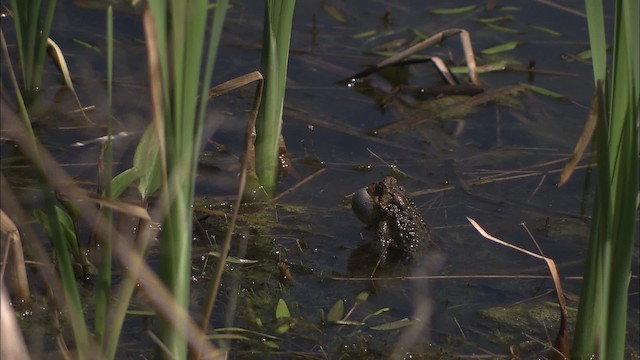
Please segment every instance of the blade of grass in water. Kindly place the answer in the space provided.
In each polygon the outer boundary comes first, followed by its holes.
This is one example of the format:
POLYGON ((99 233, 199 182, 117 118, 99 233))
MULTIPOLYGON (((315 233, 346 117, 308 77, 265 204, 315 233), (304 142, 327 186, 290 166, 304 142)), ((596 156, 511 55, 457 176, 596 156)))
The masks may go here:
MULTIPOLYGON (((112 227, 107 225, 107 232, 101 235, 100 239, 101 243, 101 259, 96 292, 96 301, 95 330, 96 337, 102 348, 104 356, 108 359, 112 359, 116 354, 107 354, 104 340, 107 324, 107 317, 111 296, 112 248, 112 227)), ((111 4, 107 10, 107 105, 107 139, 104 144, 103 155, 105 158, 105 171, 102 182, 105 187, 104 192, 104 196, 108 198, 112 197, 111 187, 112 171, 112 95, 113 63, 113 10, 111 4)), ((106 219, 107 224, 112 224, 113 212, 111 208, 103 208, 103 214, 106 219)))
POLYGON ((44 168, 37 142, 31 124, 25 104, 9 59, 4 34, 0 28, 0 46, 7 65, 10 79, 15 91, 23 127, 22 130, 28 143, 22 145, 28 148, 27 151, 34 155, 30 158, 36 171, 36 175, 44 200, 44 213, 51 225, 52 240, 57 258, 56 262, 62 283, 64 298, 67 302, 67 311, 76 344, 77 351, 79 358, 86 358, 89 354, 90 337, 86 325, 77 285, 70 258, 67 245, 70 240, 66 237, 55 206, 56 200, 53 190, 47 180, 45 175, 44 168))
POLYGON ((264 92, 256 126, 256 170, 261 186, 262 184, 270 195, 274 189, 278 170, 277 163, 279 148, 279 143, 282 125, 282 114, 285 92, 292 21, 295 4, 295 0, 265 0, 265 23, 263 37, 263 46, 261 66, 265 82, 264 92))
POLYGON ((21 68, 24 100, 27 105, 31 104, 40 88, 48 39, 52 23, 56 5, 56 0, 51 0, 47 2, 47 6, 44 12, 44 20, 43 17, 43 3, 39 0, 12 0, 12 8, 18 47, 18 51, 21 68))
POLYGON ((586 0, 585 4, 587 15, 587 21, 589 32, 589 38, 591 50, 593 56, 592 60, 593 64, 594 78, 596 82, 599 80, 605 81, 605 74, 607 66, 606 55, 606 42, 604 20, 604 15, 603 4, 601 0, 586 0))
POLYGON ((572 354, 573 358, 580 359, 594 357, 604 359, 623 359, 626 333, 628 291, 632 251, 636 233, 636 214, 638 207, 638 130, 637 126, 640 82, 640 64, 637 41, 640 31, 637 20, 632 18, 640 9, 637 1, 619 0, 615 2, 616 10, 614 29, 613 65, 609 84, 605 78, 607 71, 605 33, 602 2, 595 0, 586 1, 593 63, 600 113, 595 138, 598 162, 597 183, 593 222, 585 268, 572 354))
MULTIPOLYGON (((228 1, 219 1, 216 7, 213 31, 209 39, 208 54, 205 66, 204 79, 201 78, 202 59, 208 14, 208 3, 204 1, 183 2, 176 0, 169 3, 159 0, 151 0, 149 4, 155 26, 154 35, 157 40, 157 49, 149 50, 158 53, 159 71, 151 74, 153 81, 161 81, 162 93, 163 131, 159 132, 160 142, 166 144, 162 167, 165 183, 161 202, 164 208, 163 235, 160 244, 160 276, 180 307, 188 309, 190 296, 192 217, 192 204, 198 155, 201 141, 202 127, 206 106, 207 93, 213 71, 213 67, 228 1)), ((171 328, 165 321, 159 321, 157 328, 159 337, 169 353, 163 357, 186 358, 186 342, 182 329, 171 328)))

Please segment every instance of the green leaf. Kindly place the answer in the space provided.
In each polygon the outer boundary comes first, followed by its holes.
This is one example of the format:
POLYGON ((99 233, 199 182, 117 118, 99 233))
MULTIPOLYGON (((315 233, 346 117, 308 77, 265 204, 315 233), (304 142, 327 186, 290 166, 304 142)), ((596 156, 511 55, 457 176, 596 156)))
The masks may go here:
POLYGON ((73 222, 74 222, 79 219, 80 215, 80 211, 74 203, 68 199, 62 196, 57 196, 58 200, 61 204, 63 208, 64 211, 71 217, 73 222))
POLYGON ((127 309, 126 314, 130 315, 141 316, 152 316, 156 315, 156 312, 153 310, 128 310, 127 309))
MULTIPOLYGON (((476 69, 477 73, 480 74, 492 72, 497 71, 504 71, 510 63, 505 60, 500 60, 494 62, 479 66, 476 69)), ((450 71, 455 74, 468 74, 468 66, 450 66, 450 71)))
POLYGON ((34 212, 34 216, 36 219, 43 227, 47 235, 51 237, 52 231, 49 220, 45 212, 40 209, 35 209, 34 212))
POLYGON ((364 324, 366 323, 359 321, 340 320, 339 320, 334 323, 341 325, 360 326, 366 325, 364 324))
MULTIPOLYGON (((58 221, 63 232, 62 234, 64 241, 65 241, 70 252, 75 255, 79 255, 79 250, 73 221, 67 212, 58 206, 56 204, 55 209, 57 217, 56 221, 58 221)), ((40 222, 48 236, 53 239, 54 234, 51 226, 50 217, 41 210, 37 208, 34 212, 36 219, 40 222)))
POLYGON ((553 36, 561 36, 561 33, 559 32, 546 27, 534 25, 530 25, 529 27, 536 30, 541 31, 553 36))
POLYGON ((406 318, 392 322, 384 324, 371 327, 370 329, 375 330, 386 331, 398 329, 411 325, 415 323, 415 321, 406 318))
POLYGON ((112 179, 111 184, 112 197, 117 197, 123 193, 133 182, 139 179, 138 190, 142 197, 146 198, 158 189, 160 185, 160 164, 158 154, 158 142, 153 123, 148 126, 139 142, 134 155, 133 164, 131 168, 124 171, 112 179))
POLYGON ((511 33, 516 34, 520 33, 520 31, 515 29, 510 28, 500 25, 492 23, 487 23, 486 26, 495 30, 507 33, 511 33))
POLYGON ((289 330, 291 326, 289 320, 288 322, 288 319, 278 325, 275 330, 277 334, 283 334, 289 330))
POLYGON ((140 173, 133 168, 131 168, 126 170, 114 177, 111 181, 111 193, 114 198, 118 197, 135 181, 140 178, 140 173))
POLYGON ((576 55, 576 58, 583 60, 587 60, 592 58, 592 52, 589 48, 589 50, 585 50, 581 52, 576 55))
POLYGON ((563 59, 568 62, 579 61, 584 62, 588 62, 590 61, 592 57, 592 53, 590 49, 582 51, 576 54, 567 54, 562 56, 563 59))
POLYGON ((385 307, 378 310, 377 311, 366 316, 362 321, 365 322, 370 318, 382 314, 382 313, 390 311, 390 309, 389 307, 385 307))
POLYGON ((473 20, 484 24, 493 23, 502 21, 513 20, 513 17, 509 16, 498 16, 500 17, 482 18, 474 18, 473 20))
POLYGON ((211 334, 206 336, 208 339, 217 340, 249 340, 250 338, 241 335, 235 334, 211 334))
MULTIPOLYGON (((262 49, 261 73, 264 77, 264 85, 259 113, 256 122, 255 172, 259 182, 253 181, 248 183, 247 193, 271 195, 275 188, 278 171, 278 152, 282 127, 282 116, 286 85, 288 62, 293 16, 295 1, 276 1, 270 0, 265 2, 265 22, 262 49), (259 183, 260 187, 251 185, 259 183)), ((331 15, 340 19, 341 14, 333 7, 325 2, 325 11, 330 12, 336 11, 331 15)))
POLYGON ((280 319, 291 318, 290 313, 286 303, 283 299, 279 299, 276 310, 276 319, 280 319))
POLYGON ((518 41, 511 41, 506 43, 505 43, 488 48, 485 49, 481 51, 481 53, 489 55, 510 51, 516 48, 518 44, 518 41))
POLYGON ((88 49, 90 49, 94 51, 100 55, 102 55, 101 49, 96 46, 87 42, 77 39, 73 38, 72 41, 88 49))
POLYGON ((369 297, 369 293, 365 291, 364 291, 362 292, 361 292, 357 295, 355 300, 356 304, 361 304, 367 301, 368 297, 369 297))
POLYGON ((133 163, 133 167, 140 175, 140 180, 138 189, 142 197, 145 198, 152 194, 159 188, 161 176, 160 173, 160 165, 158 153, 159 149, 155 126, 152 122, 145 131, 139 143, 134 156, 133 163))
POLYGON ((259 337, 262 339, 266 339, 279 340, 279 338, 275 336, 268 334, 247 329, 243 328, 235 327, 230 327, 226 328, 217 328, 213 330, 216 332, 229 332, 248 333, 259 337))
POLYGON ((364 38, 373 36, 377 33, 376 30, 370 30, 368 31, 367 31, 352 35, 351 37, 355 39, 364 38))
POLYGON ((384 307, 371 314, 372 316, 376 316, 381 314, 385 312, 387 312, 391 310, 392 309, 388 307, 384 307))
POLYGON ((509 21, 511 22, 515 19, 511 16, 498 16, 500 17, 482 18, 475 18, 474 21, 479 22, 483 24, 488 27, 498 31, 509 33, 520 33, 520 31, 515 29, 509 28, 503 25, 498 24, 501 22, 503 23, 509 21))
POLYGON ((470 12, 476 9, 478 7, 475 5, 470 5, 468 6, 457 7, 451 8, 444 8, 431 10, 430 13, 437 15, 451 15, 465 13, 470 12))
POLYGON ((411 30, 414 35, 420 40, 423 40, 428 38, 428 36, 426 34, 415 28, 412 28, 411 30))
POLYGON ((586 256, 583 281, 572 349, 571 358, 625 359, 625 335, 627 331, 629 288, 629 275, 633 270, 632 259, 637 238, 637 225, 639 170, 638 154, 639 150, 638 110, 640 106, 640 57, 638 53, 638 37, 640 26, 634 15, 640 13, 640 4, 635 0, 621 0, 615 2, 616 8, 613 29, 611 67, 606 66, 609 58, 606 52, 607 32, 602 0, 585 1, 592 54, 592 63, 596 88, 592 109, 598 118, 596 130, 594 134, 597 164, 596 189, 588 252, 586 256))
POLYGON ((344 312, 344 301, 342 300, 338 300, 333 306, 330 310, 327 316, 327 321, 330 322, 334 323, 338 321, 343 318, 344 312))
POLYGON ((272 349, 277 350, 279 349, 279 345, 276 343, 272 341, 263 341, 262 344, 272 349))
POLYGON ((532 91, 541 95, 553 98, 560 99, 567 99, 567 97, 559 93, 549 90, 545 88, 525 83, 520 83, 520 85, 532 91))
MULTIPOLYGON (((231 256, 227 256, 225 260, 227 263, 240 264, 254 264, 259 262, 258 260, 244 259, 231 256)), ((220 258, 220 253, 216 251, 212 251, 208 254, 215 257, 220 258)))

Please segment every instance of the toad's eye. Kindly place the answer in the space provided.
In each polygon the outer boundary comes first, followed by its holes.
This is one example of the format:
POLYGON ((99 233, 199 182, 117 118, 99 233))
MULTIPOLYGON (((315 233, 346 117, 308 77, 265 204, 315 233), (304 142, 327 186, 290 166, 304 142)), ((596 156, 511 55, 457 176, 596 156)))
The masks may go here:
POLYGON ((380 184, 377 184, 375 187, 375 193, 373 193, 377 196, 382 196, 384 193, 384 185, 380 184))

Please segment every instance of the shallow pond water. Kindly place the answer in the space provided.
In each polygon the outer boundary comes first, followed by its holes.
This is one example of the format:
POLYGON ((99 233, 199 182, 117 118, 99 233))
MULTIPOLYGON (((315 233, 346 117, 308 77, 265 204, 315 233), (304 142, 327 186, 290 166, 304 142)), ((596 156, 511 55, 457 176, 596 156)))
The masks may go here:
MULTIPOLYGON (((509 359, 510 345, 519 345, 524 356, 551 356, 546 346, 553 342, 559 324, 553 285, 543 262, 483 239, 465 218, 474 218, 490 233, 515 245, 535 251, 537 246, 558 264, 565 292, 574 300, 578 293, 588 231, 593 182, 589 155, 567 185, 559 189, 554 184, 583 127, 593 88, 591 63, 570 60, 588 48, 586 20, 582 16, 538 2, 514 1, 489 10, 481 6, 469 14, 437 15, 430 10, 469 4, 465 2, 379 1, 299 1, 295 12, 283 132, 294 168, 277 189, 283 192, 308 176, 312 178, 271 205, 243 207, 232 255, 258 262, 229 265, 223 286, 223 298, 212 321, 213 327, 241 327, 266 335, 229 343, 234 359, 260 356, 326 358, 383 358, 411 353, 414 358, 442 358, 484 356, 509 359), (395 42, 414 42, 415 30, 430 35, 453 26, 469 30, 479 65, 508 60, 511 69, 479 75, 487 90, 523 83, 544 87, 566 96, 560 100, 525 90, 477 106, 468 114, 444 115, 423 110, 429 101, 408 91, 390 95, 397 85, 432 86, 442 82, 431 64, 412 64, 348 84, 342 81, 382 58, 375 53, 395 42), (389 174, 397 176, 424 215, 438 246, 414 264, 387 264, 377 269, 373 279, 367 279, 376 263, 365 250, 375 235, 351 213, 349 197, 354 191, 389 174), (343 324, 329 324, 326 320, 337 301, 344 301, 345 314, 363 293, 368 294, 343 324), (279 334, 275 311, 279 299, 286 301, 294 321, 289 330, 279 334), (421 122, 383 135, 370 135, 384 125, 419 117, 421 122), (519 41, 516 50, 494 56, 480 51, 508 41, 519 41), (283 283, 278 264, 287 264, 293 281, 283 283), (500 29, 479 20, 501 17, 500 29), (534 61, 536 74, 524 71, 534 61), (538 27, 555 30, 556 36, 538 27)), ((204 151, 196 205, 230 214, 229 202, 234 198, 243 135, 255 87, 249 86, 212 102, 207 121, 209 143, 204 151), (224 144, 229 153, 220 153, 212 143, 224 144)), ((117 10, 115 20, 114 114, 118 130, 131 134, 114 142, 120 169, 126 168, 149 117, 145 51, 139 13, 117 10)), ((94 121, 105 118, 104 9, 86 7, 62 0, 51 35, 65 51, 82 104, 97 106, 89 114, 94 121)), ((102 127, 89 126, 72 113, 73 99, 54 86, 45 90, 43 110, 37 120, 42 140, 74 177, 90 183, 96 179, 95 166, 100 146, 87 144, 80 152, 70 144, 104 135, 102 127)), ((213 82, 219 83, 259 68, 262 7, 251 1, 235 1, 228 15, 213 82)), ((216 248, 199 234, 194 242, 193 311, 199 314, 217 258, 210 254, 216 248)), ((144 332, 145 317, 133 317, 127 322, 120 356, 138 358, 154 351, 144 332)), ((465 65, 459 40, 455 37, 421 53, 465 65)), ((629 353, 638 355, 638 284, 634 280, 630 294, 629 353)), ((226 219, 197 212, 204 228, 216 241, 224 237, 226 219)), ((51 329, 25 334, 33 342, 42 342, 46 352, 55 346, 39 339, 51 329)), ((567 1, 562 5, 583 12, 583 1, 567 1)), ((45 78, 57 85, 55 69, 49 65, 45 78)), ((634 273, 637 277, 638 251, 635 247, 634 273)))

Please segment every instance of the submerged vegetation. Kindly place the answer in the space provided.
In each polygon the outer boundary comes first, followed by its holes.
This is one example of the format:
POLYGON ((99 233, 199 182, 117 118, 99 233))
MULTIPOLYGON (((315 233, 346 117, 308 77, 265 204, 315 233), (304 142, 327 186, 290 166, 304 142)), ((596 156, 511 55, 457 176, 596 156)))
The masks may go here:
MULTIPOLYGON (((101 61, 97 101, 85 109, 78 98, 90 98, 84 75, 70 76, 64 53, 50 37, 57 1, 12 1, 13 27, 2 27, 2 331, 31 346, 2 347, 2 357, 37 358, 53 352, 63 358, 117 358, 128 356, 185 359, 280 357, 325 358, 447 358, 463 356, 574 358, 620 359, 638 355, 637 345, 623 342, 638 332, 633 295, 628 294, 631 264, 637 261, 638 158, 639 24, 630 17, 639 11, 636 1, 616 0, 612 66, 607 67, 606 27, 600 1, 586 1, 595 87, 589 113, 577 74, 592 65, 579 38, 561 70, 525 57, 540 35, 552 46, 563 31, 524 17, 519 7, 488 4, 426 10, 421 14, 403 7, 371 5, 363 17, 374 20, 364 24, 337 2, 306 3, 294 13, 295 0, 265 0, 262 22, 248 23, 243 2, 150 0, 143 7, 134 1, 125 16, 108 5, 98 12, 105 23, 95 35, 72 29, 72 40, 101 61), (346 205, 355 190, 389 175, 395 176, 417 202, 439 244, 414 263, 384 262, 370 250, 373 230, 361 228, 346 205), (55 133, 78 129, 49 121, 78 118, 91 140, 60 146, 55 133), (554 117, 567 113, 589 117, 572 155, 567 128, 554 117), (548 267, 497 251, 477 239, 465 216, 484 237, 545 261, 548 267), (121 56, 125 47, 142 49, 134 70, 141 80, 134 87, 121 56), (134 133, 129 113, 140 100, 144 120, 134 145, 118 142, 134 133), (119 18, 133 19, 142 30, 127 42, 119 38, 119 18), (406 29, 397 14, 409 17, 427 14, 435 25, 406 29), (52 82, 50 74, 59 72, 74 98, 70 106, 52 82), (590 244, 583 271, 580 249, 590 225, 590 244), (255 58, 250 69, 223 51, 255 58), (478 223, 513 240, 507 243, 487 233, 478 223), (595 199, 588 170, 597 165, 595 199), (204 148, 214 161, 208 167, 199 162, 204 148), (78 169, 79 161, 92 163, 91 176, 78 169), (254 71, 231 80, 219 78, 239 71, 254 71), (14 310, 6 313, 8 283, 14 310), (309 49, 288 48, 311 38, 309 49), (536 251, 518 240, 523 235, 536 245, 536 251), (71 79, 85 86, 77 96, 71 79), (593 136, 595 154, 585 149, 593 136), (585 213, 593 201, 593 219, 585 213), (585 178, 582 188, 570 181, 585 178), (261 53, 249 42, 260 41, 261 53), (16 319, 19 327, 4 323, 16 319)), ((83 67, 83 54, 70 54, 76 69, 83 67)))

